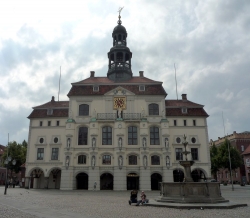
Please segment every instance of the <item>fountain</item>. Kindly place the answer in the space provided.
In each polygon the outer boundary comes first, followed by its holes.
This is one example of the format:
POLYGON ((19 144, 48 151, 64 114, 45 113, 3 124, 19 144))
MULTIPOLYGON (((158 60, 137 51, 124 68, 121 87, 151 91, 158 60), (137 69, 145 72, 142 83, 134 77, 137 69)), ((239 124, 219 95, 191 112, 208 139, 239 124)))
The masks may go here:
POLYGON ((220 185, 219 183, 213 183, 205 181, 203 182, 194 182, 191 175, 191 167, 195 162, 191 160, 188 160, 187 156, 190 152, 186 150, 188 143, 186 140, 186 136, 184 134, 184 140, 183 144, 185 149, 182 153, 185 157, 185 160, 179 161, 180 165, 184 167, 184 178, 183 182, 161 182, 161 196, 156 200, 157 202, 174 203, 215 203, 230 202, 226 200, 221 196, 220 185))

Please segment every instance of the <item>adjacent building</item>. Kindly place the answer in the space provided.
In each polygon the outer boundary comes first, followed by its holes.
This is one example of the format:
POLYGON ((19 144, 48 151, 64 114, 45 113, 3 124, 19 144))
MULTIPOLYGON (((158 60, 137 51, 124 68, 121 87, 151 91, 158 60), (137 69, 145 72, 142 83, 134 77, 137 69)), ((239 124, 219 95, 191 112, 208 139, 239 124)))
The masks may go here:
MULTIPOLYGON (((247 156, 247 152, 244 151, 249 147, 250 143, 250 132, 248 131, 238 133, 235 131, 231 134, 225 137, 218 137, 218 140, 214 141, 215 146, 219 146, 224 143, 225 139, 227 138, 230 142, 231 146, 235 147, 240 153, 241 155, 246 154, 247 156)), ((247 160, 247 157, 242 166, 232 171, 232 176, 233 180, 235 183, 239 183, 246 182, 247 176, 246 172, 250 169, 245 164, 247 160)), ((230 170, 228 169, 220 169, 217 173, 217 178, 219 182, 229 182, 230 180, 230 170)), ((249 175, 248 177, 248 182, 249 180, 249 175)))
POLYGON ((132 54, 127 43, 127 32, 119 17, 118 24, 114 29, 112 35, 113 41, 112 46, 108 54, 108 68, 106 77, 97 77, 94 71, 90 71, 90 77, 78 82, 74 82, 68 93, 69 101, 56 101, 53 96, 48 102, 35 107, 28 117, 30 121, 26 164, 25 187, 30 188, 57 188, 63 190, 83 189, 112 190, 128 190, 132 189, 157 190, 161 181, 176 182, 183 181, 183 170, 179 163, 183 158, 182 152, 185 148, 182 144, 184 133, 187 137, 190 152, 189 159, 194 159, 195 163, 192 167, 192 174, 194 181, 202 181, 211 177, 207 122, 208 114, 204 111, 204 106, 188 100, 187 95, 183 94, 181 100, 168 100, 166 92, 161 81, 156 81, 146 77, 141 70, 136 76, 132 71, 132 54))

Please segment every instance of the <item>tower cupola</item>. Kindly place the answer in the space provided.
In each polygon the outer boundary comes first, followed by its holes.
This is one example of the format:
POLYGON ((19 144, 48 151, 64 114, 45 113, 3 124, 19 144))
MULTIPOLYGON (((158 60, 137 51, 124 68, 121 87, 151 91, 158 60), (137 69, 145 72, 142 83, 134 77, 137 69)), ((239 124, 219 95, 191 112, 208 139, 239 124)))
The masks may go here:
POLYGON ((109 67, 107 75, 108 78, 114 81, 125 81, 131 79, 132 77, 131 63, 132 53, 128 47, 127 46, 127 33, 126 29, 122 24, 120 13, 121 13, 122 8, 120 8, 118 12, 119 12, 118 20, 118 24, 114 29, 112 34, 113 40, 113 46, 108 53, 109 63, 109 67))

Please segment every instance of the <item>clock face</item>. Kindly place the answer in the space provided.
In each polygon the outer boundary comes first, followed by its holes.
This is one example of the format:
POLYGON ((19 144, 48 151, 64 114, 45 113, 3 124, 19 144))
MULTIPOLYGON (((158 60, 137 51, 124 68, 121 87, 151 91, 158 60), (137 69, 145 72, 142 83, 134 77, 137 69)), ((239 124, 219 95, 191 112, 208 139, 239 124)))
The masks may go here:
POLYGON ((115 97, 114 100, 114 109, 119 109, 117 108, 124 109, 126 108, 126 98, 124 97, 115 97))

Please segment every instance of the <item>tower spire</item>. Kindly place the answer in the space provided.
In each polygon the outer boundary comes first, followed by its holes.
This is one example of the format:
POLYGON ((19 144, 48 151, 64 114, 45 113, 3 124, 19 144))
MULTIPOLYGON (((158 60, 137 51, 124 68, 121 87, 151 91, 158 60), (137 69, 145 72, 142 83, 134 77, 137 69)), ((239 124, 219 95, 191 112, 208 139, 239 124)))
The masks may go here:
POLYGON ((120 19, 121 18, 120 14, 122 10, 124 7, 119 7, 119 11, 118 9, 119 14, 118 19, 119 19, 118 22, 117 22, 120 26, 122 23, 122 21, 120 19))
POLYGON ((108 53, 109 64, 107 76, 109 79, 117 82, 124 81, 131 79, 133 75, 132 76, 131 63, 132 53, 128 47, 127 46, 127 33, 126 28, 122 25, 121 16, 120 17, 121 12, 124 7, 120 7, 118 11, 119 13, 118 19, 118 24, 114 29, 112 34, 113 42, 113 46, 108 53))

